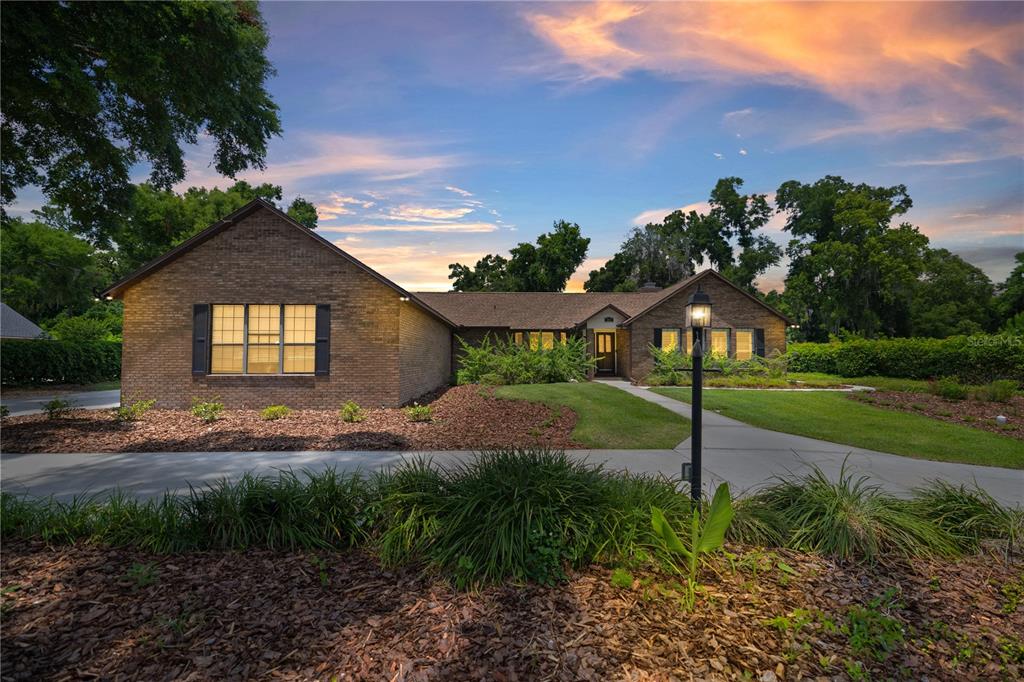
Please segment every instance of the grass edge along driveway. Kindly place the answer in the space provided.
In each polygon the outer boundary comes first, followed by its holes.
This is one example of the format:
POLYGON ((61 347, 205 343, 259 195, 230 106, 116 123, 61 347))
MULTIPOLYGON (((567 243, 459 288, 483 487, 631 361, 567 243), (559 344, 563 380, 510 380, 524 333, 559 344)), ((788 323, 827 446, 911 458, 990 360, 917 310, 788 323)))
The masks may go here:
POLYGON ((536 384, 504 386, 495 388, 495 396, 499 398, 525 400, 542 403, 551 408, 568 407, 579 416, 571 437, 585 447, 605 449, 672 449, 690 435, 690 421, 660 406, 613 387, 593 382, 575 383, 536 384))
MULTIPOLYGON (((733 391, 707 389, 704 393, 704 408, 757 427, 888 453, 929 460, 1024 469, 1024 443, 1013 438, 913 414, 879 408, 849 399, 846 393, 832 392, 733 391)), ((690 402, 690 388, 651 388, 659 394, 686 402, 690 402)))

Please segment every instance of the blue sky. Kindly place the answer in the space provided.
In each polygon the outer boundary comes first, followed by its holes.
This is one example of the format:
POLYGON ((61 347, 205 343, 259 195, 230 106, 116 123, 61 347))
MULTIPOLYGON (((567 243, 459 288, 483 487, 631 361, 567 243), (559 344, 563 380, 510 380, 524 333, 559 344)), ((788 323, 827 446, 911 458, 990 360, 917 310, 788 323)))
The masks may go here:
MULTIPOLYGON (((785 180, 812 181, 831 173, 858 182, 907 185, 915 205, 907 218, 931 237, 933 245, 949 247, 1001 281, 1024 242, 1024 4, 740 5, 711 4, 321 3, 278 2, 261 5, 271 37, 269 56, 278 72, 268 85, 281 109, 284 135, 271 143, 267 171, 241 177, 282 184, 287 199, 299 194, 319 205, 322 234, 409 289, 447 289, 448 262, 467 262, 535 238, 557 219, 576 221, 592 240, 587 262, 570 284, 571 290, 615 251, 630 227, 680 207, 703 203, 718 177, 744 177, 748 191, 771 193, 785 180)), ((188 184, 227 184, 212 171, 203 145, 191 151, 188 184)), ((785 270, 778 268, 761 279, 761 288, 779 287, 785 270)), ((781 217, 770 225, 769 234, 785 244, 781 217)))

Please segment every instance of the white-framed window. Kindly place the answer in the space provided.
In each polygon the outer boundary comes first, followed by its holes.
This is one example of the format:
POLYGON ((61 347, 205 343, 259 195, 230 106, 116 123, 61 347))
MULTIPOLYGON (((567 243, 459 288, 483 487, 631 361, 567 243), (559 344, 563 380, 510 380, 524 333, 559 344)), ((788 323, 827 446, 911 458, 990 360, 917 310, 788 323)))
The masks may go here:
POLYGON ((729 329, 711 329, 710 348, 711 352, 717 355, 725 356, 729 356, 729 329))
POLYGON ((747 360, 754 356, 754 330, 750 329, 737 329, 735 332, 735 359, 740 360, 747 360))

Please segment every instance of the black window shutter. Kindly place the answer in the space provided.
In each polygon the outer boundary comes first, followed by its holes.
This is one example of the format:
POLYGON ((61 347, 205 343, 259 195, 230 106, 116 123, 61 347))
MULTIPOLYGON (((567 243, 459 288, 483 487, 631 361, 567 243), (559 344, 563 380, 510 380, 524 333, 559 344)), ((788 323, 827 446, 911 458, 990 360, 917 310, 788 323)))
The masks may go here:
POLYGON ((755 354, 761 357, 765 357, 765 341, 764 328, 754 329, 754 338, 755 354))
POLYGON ((654 335, 653 344, 656 348, 661 349, 662 345, 662 329, 657 327, 654 331, 654 335))
POLYGON ((330 304, 316 304, 315 338, 315 375, 328 376, 330 372, 330 339, 331 335, 330 322, 330 304))
POLYGON ((193 338, 192 361, 192 375, 204 375, 208 373, 208 365, 210 354, 209 342, 210 324, 210 304, 193 304, 193 338))

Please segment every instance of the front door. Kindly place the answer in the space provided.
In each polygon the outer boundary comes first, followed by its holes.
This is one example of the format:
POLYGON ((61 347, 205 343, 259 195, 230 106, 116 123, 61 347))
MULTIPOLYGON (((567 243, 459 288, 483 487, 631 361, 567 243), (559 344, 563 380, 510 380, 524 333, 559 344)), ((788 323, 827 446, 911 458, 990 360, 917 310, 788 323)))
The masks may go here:
POLYGON ((615 343, 615 332, 607 332, 597 331, 595 334, 595 355, 597 362, 597 371, 601 373, 609 373, 614 374, 616 370, 615 343))

